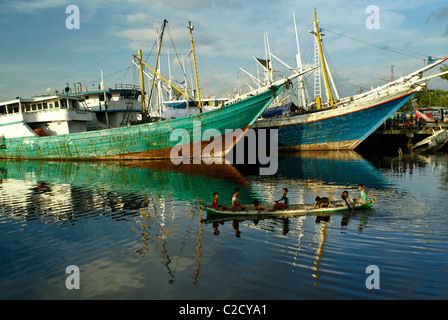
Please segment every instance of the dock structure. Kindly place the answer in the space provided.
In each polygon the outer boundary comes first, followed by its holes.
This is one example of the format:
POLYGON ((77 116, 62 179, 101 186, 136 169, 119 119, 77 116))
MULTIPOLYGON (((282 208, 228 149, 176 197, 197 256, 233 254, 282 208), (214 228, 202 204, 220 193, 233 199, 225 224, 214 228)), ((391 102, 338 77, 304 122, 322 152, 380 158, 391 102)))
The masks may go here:
POLYGON ((391 126, 386 123, 375 131, 366 142, 369 144, 375 144, 387 148, 401 148, 404 144, 410 153, 414 144, 432 135, 436 131, 440 129, 448 129, 448 123, 444 122, 445 123, 427 123, 421 126, 417 125, 413 125, 409 126, 402 123, 392 126, 391 126))

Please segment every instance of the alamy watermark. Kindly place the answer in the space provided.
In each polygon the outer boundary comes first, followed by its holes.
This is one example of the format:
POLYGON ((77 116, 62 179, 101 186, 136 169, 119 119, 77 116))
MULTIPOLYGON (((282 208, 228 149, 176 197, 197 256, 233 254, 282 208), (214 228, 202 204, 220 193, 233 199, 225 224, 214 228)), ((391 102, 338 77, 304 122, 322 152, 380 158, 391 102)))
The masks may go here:
POLYGON ((73 29, 80 29, 80 11, 78 6, 74 5, 69 5, 68 7, 67 5, 65 12, 70 15, 66 18, 65 24, 66 28, 70 30, 73 29))
POLYGON ((380 289, 380 271, 378 266, 374 265, 368 265, 366 269, 366 274, 370 274, 366 279, 365 284, 367 289, 371 290, 372 289, 380 289))
POLYGON ((378 6, 373 5, 369 5, 368 7, 367 5, 365 12, 366 14, 370 14, 365 21, 365 25, 367 29, 380 29, 380 10, 378 6))
POLYGON ((75 265, 70 265, 66 267, 66 271, 65 272, 66 274, 70 274, 67 278, 65 282, 66 288, 70 290, 75 289, 80 289, 80 272, 79 268, 75 265))
POLYGON ((277 135, 279 130, 275 129, 259 129, 256 133, 252 128, 245 131, 241 129, 226 129, 224 133, 217 129, 210 128, 202 132, 202 125, 201 121, 193 121, 192 135, 187 129, 177 129, 173 130, 170 136, 170 141, 177 141, 177 144, 170 150, 170 158, 172 162, 177 165, 182 164, 198 164, 202 163, 211 164, 221 164, 225 161, 231 164, 259 164, 266 167, 260 167, 259 175, 272 175, 277 172, 278 164, 277 135), (226 151, 232 150, 231 156, 226 155, 226 151), (241 141, 235 145, 237 140, 241 141), (244 144, 244 140, 248 143, 244 144))

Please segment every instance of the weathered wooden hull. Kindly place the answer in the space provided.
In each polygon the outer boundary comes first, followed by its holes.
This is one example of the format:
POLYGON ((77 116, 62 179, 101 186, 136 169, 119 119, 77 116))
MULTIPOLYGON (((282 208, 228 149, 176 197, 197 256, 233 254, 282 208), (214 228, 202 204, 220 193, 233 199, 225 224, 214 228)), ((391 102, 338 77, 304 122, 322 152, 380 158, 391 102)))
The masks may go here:
POLYGON ((282 117, 259 120, 253 127, 257 129, 278 129, 278 145, 280 150, 284 149, 303 150, 324 150, 347 149, 354 149, 380 126, 384 123, 385 120, 402 106, 415 94, 415 90, 398 95, 385 97, 367 101, 349 104, 346 106, 314 112, 315 113, 290 115, 282 117))
POLYGON ((423 140, 416 144, 412 147, 412 151, 416 153, 427 153, 434 152, 442 148, 448 141, 448 130, 445 129, 435 133, 431 136, 423 140))
MULTIPOLYGON (((180 145, 178 139, 172 139, 172 132, 176 129, 182 129, 188 132, 188 147, 200 147, 201 151, 208 143, 210 139, 202 139, 204 132, 209 129, 219 130, 225 142, 226 133, 230 131, 237 131, 235 138, 229 143, 223 144, 221 149, 224 154, 229 151, 261 114, 277 95, 284 89, 285 83, 272 87, 268 90, 257 95, 215 110, 192 116, 132 126, 62 135, 39 137, 26 137, 2 139, 0 147, 0 158, 47 159, 96 159, 111 160, 152 159, 165 159, 171 157, 172 148, 180 145)), ((190 156, 195 156, 192 150, 190 156)))

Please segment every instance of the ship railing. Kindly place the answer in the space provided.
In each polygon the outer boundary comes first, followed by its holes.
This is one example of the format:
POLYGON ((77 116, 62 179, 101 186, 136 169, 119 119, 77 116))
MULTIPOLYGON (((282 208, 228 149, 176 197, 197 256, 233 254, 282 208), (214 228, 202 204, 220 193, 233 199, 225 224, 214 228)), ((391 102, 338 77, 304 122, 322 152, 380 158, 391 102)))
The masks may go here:
POLYGON ((115 89, 125 89, 136 90, 140 90, 140 86, 132 84, 115 84, 115 89))

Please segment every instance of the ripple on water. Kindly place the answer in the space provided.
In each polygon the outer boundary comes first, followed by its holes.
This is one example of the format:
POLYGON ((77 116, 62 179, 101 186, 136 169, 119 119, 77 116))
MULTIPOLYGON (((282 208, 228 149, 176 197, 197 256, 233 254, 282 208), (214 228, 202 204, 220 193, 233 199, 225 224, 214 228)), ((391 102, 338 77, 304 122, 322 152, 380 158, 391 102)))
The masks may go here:
MULTIPOLYGON (((73 174, 62 164, 38 163, 36 171, 30 163, 9 167, 8 175, 32 169, 24 178, 14 180, 8 176, 3 180, 0 210, 0 297, 5 298, 105 298, 206 299, 396 299, 447 298, 448 277, 447 252, 448 248, 444 168, 437 166, 429 168, 423 163, 411 173, 400 174, 388 167, 375 168, 358 157, 352 162, 322 158, 318 156, 311 161, 288 159, 285 170, 272 177, 240 175, 247 183, 241 186, 241 201, 260 199, 271 205, 281 192, 281 187, 288 186, 291 202, 312 202, 316 193, 339 197, 341 190, 348 189, 352 195, 357 195, 356 184, 362 177, 371 192, 377 196, 377 202, 373 209, 349 214, 335 214, 320 218, 311 215, 286 219, 264 219, 257 222, 250 220, 218 224, 219 234, 213 224, 199 222, 203 216, 198 205, 198 200, 208 201, 212 191, 220 191, 222 202, 230 200, 235 183, 168 171, 83 164, 74 165, 69 168, 78 170, 73 174), (85 291, 70 294, 65 288, 65 267, 72 264, 80 265, 85 291), (366 285, 366 267, 376 264, 380 271, 380 290, 367 290, 366 285), (52 174, 43 185, 37 177, 43 177, 45 169, 52 174), (90 172, 88 181, 84 178, 83 169, 90 172)), ((390 166, 398 166, 394 159, 390 166)))

